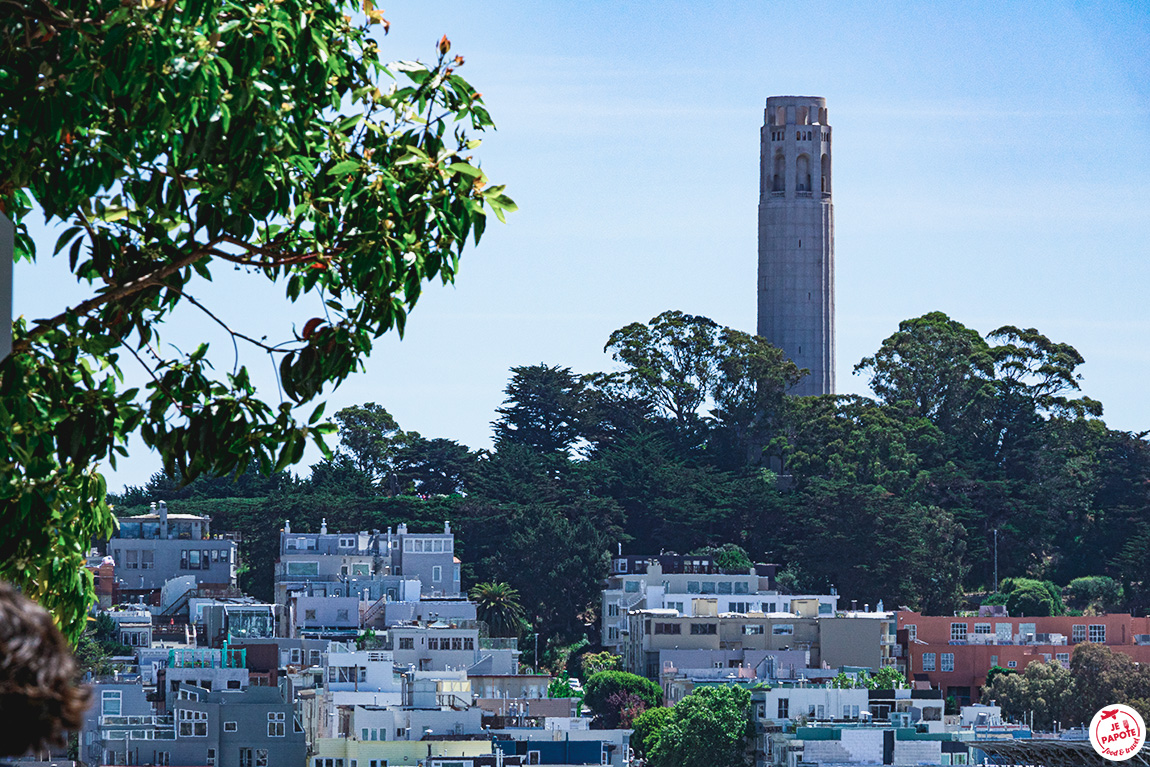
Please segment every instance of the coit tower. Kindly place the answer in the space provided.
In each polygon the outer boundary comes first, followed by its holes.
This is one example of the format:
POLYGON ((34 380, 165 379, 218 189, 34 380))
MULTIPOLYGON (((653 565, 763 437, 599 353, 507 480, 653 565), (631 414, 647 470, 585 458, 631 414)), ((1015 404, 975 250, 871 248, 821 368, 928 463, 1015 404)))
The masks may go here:
POLYGON ((798 396, 834 393, 835 382, 834 303, 834 237, 831 159, 832 141, 824 97, 776 96, 767 98, 764 124, 761 131, 760 188, 758 227, 758 332, 809 374, 788 393, 798 396))

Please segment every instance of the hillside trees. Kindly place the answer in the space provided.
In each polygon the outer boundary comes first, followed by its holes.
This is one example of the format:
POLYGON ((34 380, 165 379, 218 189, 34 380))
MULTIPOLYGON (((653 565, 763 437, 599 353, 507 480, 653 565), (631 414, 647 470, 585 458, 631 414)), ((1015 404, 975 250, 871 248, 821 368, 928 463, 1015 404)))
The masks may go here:
POLYGON ((364 25, 353 21, 354 3, 296 0, 256 5, 228 0, 131 4, 102 0, 76 8, 14 2, 0 18, 0 206, 17 224, 17 259, 34 260, 45 255, 26 233, 34 202, 48 218, 68 224, 56 247, 92 296, 45 319, 15 322, 13 352, 0 366, 0 461, 8 468, 0 485, 0 573, 53 611, 74 639, 92 595, 92 582, 81 566, 89 538, 109 535, 113 525, 97 463, 124 454, 127 435, 135 434, 185 481, 204 473, 224 474, 253 462, 270 471, 300 460, 306 442, 321 444, 328 430, 314 401, 359 368, 381 333, 402 329, 426 281, 452 282, 465 241, 483 234, 487 206, 501 216, 514 205, 468 158, 474 143, 464 132, 492 124, 474 88, 459 76, 445 37, 431 66, 410 62, 387 69, 368 27, 384 20, 370 5, 364 25), (280 285, 300 317, 285 318, 273 339, 233 326, 226 307, 208 307, 200 288, 223 268, 280 285), (220 326, 233 344, 219 357, 205 344, 182 353, 159 341, 163 322, 189 313, 220 326), (274 361, 286 400, 277 406, 260 397, 237 351, 240 344, 274 361), (124 365, 140 367, 147 381, 141 388, 122 388, 124 365))

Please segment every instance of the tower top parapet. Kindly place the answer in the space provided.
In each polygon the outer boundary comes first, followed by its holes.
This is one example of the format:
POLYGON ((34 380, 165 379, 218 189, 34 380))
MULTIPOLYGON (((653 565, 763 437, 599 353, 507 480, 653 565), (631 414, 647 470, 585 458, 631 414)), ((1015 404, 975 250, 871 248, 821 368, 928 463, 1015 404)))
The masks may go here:
POLYGON ((825 97, 811 96, 774 96, 766 98, 765 126, 828 124, 826 102, 825 97))

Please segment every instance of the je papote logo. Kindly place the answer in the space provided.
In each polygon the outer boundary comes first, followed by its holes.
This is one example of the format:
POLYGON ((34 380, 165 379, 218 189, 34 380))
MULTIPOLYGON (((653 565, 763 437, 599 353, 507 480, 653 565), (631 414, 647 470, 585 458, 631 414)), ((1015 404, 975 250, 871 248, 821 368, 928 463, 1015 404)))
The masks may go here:
POLYGON ((1142 747, 1146 738, 1146 733, 1144 721, 1137 711, 1126 705, 1116 704, 1111 706, 1106 706, 1095 714, 1091 722, 1089 732, 1090 742, 1097 753, 1107 759, 1114 761, 1122 761, 1132 758, 1142 747))

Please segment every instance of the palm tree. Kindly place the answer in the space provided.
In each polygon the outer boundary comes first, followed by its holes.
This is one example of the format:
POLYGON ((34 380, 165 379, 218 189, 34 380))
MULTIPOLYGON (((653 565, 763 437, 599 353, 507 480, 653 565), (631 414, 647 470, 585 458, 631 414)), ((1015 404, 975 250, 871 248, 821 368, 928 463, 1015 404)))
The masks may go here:
POLYGON ((478 583, 470 590, 470 597, 477 605, 477 617, 487 623, 492 636, 500 636, 505 637, 518 636, 522 624, 524 612, 519 600, 519 592, 505 582, 478 583))

